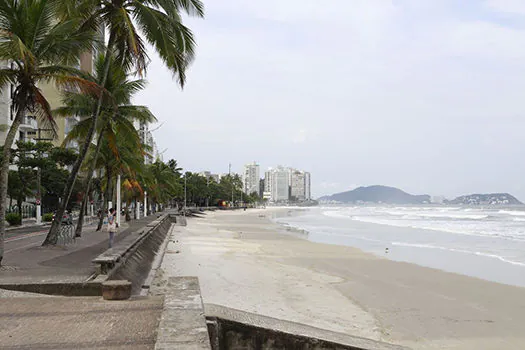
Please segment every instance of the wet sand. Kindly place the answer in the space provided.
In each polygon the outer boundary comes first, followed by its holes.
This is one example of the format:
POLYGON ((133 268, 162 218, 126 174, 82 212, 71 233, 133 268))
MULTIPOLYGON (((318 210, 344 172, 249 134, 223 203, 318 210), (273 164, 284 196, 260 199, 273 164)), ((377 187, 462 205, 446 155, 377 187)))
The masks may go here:
POLYGON ((407 263, 387 260, 354 248, 310 242, 299 237, 300 233, 290 232, 268 219, 274 211, 283 209, 260 209, 247 211, 208 213, 205 218, 190 218, 187 227, 174 232, 173 241, 169 243, 162 267, 166 274, 176 276, 199 276, 204 303, 216 304, 343 333, 407 346, 418 349, 525 349, 525 288, 504 285, 407 263))

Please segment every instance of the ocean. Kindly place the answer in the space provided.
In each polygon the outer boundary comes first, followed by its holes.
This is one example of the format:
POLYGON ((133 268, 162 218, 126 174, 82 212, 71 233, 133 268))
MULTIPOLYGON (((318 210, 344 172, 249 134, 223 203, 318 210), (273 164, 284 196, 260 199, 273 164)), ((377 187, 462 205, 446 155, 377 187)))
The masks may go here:
POLYGON ((307 208, 298 212, 290 208, 287 215, 273 218, 280 224, 298 229, 299 235, 314 242, 352 246, 388 259, 411 263, 497 282, 525 287, 525 207, 489 208, 475 207, 415 206, 351 206, 331 207, 307 208))

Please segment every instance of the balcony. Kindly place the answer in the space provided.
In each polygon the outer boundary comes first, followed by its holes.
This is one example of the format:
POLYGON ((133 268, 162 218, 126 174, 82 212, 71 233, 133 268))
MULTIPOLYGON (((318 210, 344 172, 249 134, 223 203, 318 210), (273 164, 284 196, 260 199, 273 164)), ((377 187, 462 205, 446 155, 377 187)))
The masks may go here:
POLYGON ((24 116, 19 127, 19 130, 22 131, 29 131, 36 130, 38 127, 38 125, 35 117, 31 116, 24 116))

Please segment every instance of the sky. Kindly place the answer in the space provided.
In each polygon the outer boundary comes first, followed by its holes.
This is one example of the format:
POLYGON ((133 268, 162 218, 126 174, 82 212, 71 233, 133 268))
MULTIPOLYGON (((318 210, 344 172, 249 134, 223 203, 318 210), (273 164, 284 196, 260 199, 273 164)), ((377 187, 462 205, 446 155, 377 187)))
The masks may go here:
POLYGON ((410 193, 455 196, 473 193, 508 192, 525 201, 525 9, 524 0, 264 0, 206 0, 206 19, 186 19, 185 23, 194 31, 198 45, 196 60, 188 71, 187 86, 182 90, 153 52, 147 78, 150 84, 136 99, 136 103, 148 105, 160 121, 154 135, 165 160, 173 158, 190 171, 228 172, 228 163, 239 173, 245 163, 256 161, 261 165, 261 174, 270 166, 284 165, 312 172, 312 195, 317 196, 349 190, 358 186, 381 184, 398 187, 410 193))

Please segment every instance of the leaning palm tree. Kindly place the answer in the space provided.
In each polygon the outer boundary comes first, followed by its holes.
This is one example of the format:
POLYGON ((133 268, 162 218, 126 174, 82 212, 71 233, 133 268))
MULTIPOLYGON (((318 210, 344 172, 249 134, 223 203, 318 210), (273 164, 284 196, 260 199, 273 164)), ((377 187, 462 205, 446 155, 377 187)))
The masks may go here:
MULTIPOLYGON (((140 139, 137 131, 132 123, 151 123, 157 120, 146 106, 133 105, 131 101, 134 95, 147 85, 144 79, 132 79, 113 58, 110 62, 110 69, 106 81, 101 112, 96 129, 98 134, 98 138, 91 161, 86 164, 87 175, 85 193, 89 193, 93 174, 98 155, 103 144, 102 139, 111 136, 114 130, 120 130, 133 139, 140 139)), ((71 129, 64 141, 66 144, 75 139, 85 139, 93 122, 93 111, 97 108, 98 96, 72 92, 64 92, 63 106, 55 110, 56 115, 66 117, 72 115, 80 116, 82 120, 71 129)), ((96 60, 94 74, 89 76, 93 82, 100 84, 104 77, 104 70, 105 58, 102 54, 96 60)), ((84 214, 87 204, 88 197, 84 196, 76 229, 76 236, 81 236, 84 214)), ((114 150, 118 149, 116 145, 112 145, 114 150)))
POLYGON ((38 85, 47 82, 54 82, 62 86, 68 85, 72 89, 80 88, 84 91, 91 90, 96 92, 96 86, 82 78, 82 73, 69 65, 78 62, 80 53, 91 50, 95 43, 94 32, 83 26, 86 22, 75 19, 56 20, 56 0, 1 0, 0 5, 0 61, 7 63, 0 70, 0 85, 2 89, 9 85, 13 86, 12 101, 12 110, 16 114, 8 131, 1 153, 0 182, 0 265, 3 258, 4 248, 5 218, 8 178, 8 171, 12 145, 21 123, 26 114, 36 115, 42 121, 54 126, 53 118, 49 104, 38 85))
MULTIPOLYGON (((109 35, 106 49, 104 69, 104 77, 108 75, 110 63, 109 58, 115 55, 117 62, 130 70, 135 69, 140 75, 145 71, 148 61, 145 43, 150 43, 171 72, 176 75, 180 85, 184 86, 186 78, 186 69, 193 59, 195 43, 191 30, 182 24, 181 12, 200 17, 204 17, 204 7, 201 0, 71 0, 70 6, 63 6, 66 18, 69 11, 76 13, 73 9, 76 3, 80 4, 91 16, 87 19, 87 23, 98 22, 101 26, 106 28, 109 35), (144 34, 140 35, 139 30, 144 34)), ((93 138, 102 108, 102 99, 99 99, 96 110, 93 114, 93 120, 80 152, 78 161, 73 166, 62 196, 63 200, 57 211, 59 217, 63 214, 70 198, 76 178, 93 138)), ((55 220, 43 244, 56 244, 61 221, 55 220)), ((106 77, 101 81, 105 88, 106 77)))

